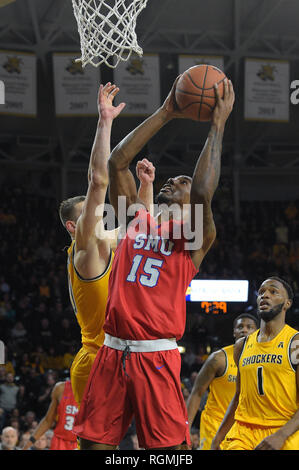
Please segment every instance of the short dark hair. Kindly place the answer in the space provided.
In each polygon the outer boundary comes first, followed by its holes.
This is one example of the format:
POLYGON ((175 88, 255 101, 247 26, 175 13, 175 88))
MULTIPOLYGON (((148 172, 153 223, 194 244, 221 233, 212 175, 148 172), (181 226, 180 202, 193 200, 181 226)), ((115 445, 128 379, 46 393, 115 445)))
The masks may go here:
POLYGON ((79 203, 85 200, 85 196, 75 196, 62 201, 59 207, 59 213, 60 219, 64 227, 68 220, 72 220, 76 222, 77 219, 75 210, 75 206, 79 203))
POLYGON ((253 320, 255 322, 257 329, 259 325, 259 322, 257 318, 251 314, 244 312, 239 315, 234 319, 233 326, 235 329, 236 324, 239 319, 246 318, 253 320))
POLYGON ((289 299, 293 301, 294 297, 294 293, 292 288, 290 284, 285 280, 277 276, 271 276, 266 279, 268 279, 275 280, 281 283, 287 292, 288 296, 289 299))

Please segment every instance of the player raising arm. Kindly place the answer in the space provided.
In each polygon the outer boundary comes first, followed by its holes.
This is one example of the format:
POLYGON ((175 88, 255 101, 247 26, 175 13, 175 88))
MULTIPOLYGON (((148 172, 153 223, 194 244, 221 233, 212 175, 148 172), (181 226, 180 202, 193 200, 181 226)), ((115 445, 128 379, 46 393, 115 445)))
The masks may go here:
MULTIPOLYGON (((108 282, 116 245, 118 229, 109 231, 104 231, 103 215, 105 199, 108 185, 108 174, 107 163, 110 153, 110 144, 112 124, 124 107, 124 102, 114 107, 113 102, 119 90, 115 85, 108 83, 99 87, 98 102, 99 118, 91 154, 88 172, 88 188, 86 196, 78 196, 63 201, 60 206, 60 218, 72 241, 68 251, 68 274, 70 298, 81 330, 82 342, 82 347, 78 352, 71 366, 71 379, 74 395, 79 406, 92 364, 99 347, 103 344, 104 338, 103 328, 108 292, 108 282)), ((154 179, 154 169, 152 165, 147 165, 145 170, 140 170, 140 190, 147 206, 151 204, 152 190, 152 183, 154 179)))
MULTIPOLYGON (((216 231, 211 206, 212 199, 218 184, 220 175, 222 143, 225 124, 232 110, 235 97, 231 81, 225 79, 224 86, 224 94, 223 99, 220 98, 217 86, 215 84, 215 91, 217 103, 213 113, 210 131, 203 149, 197 162, 192 178, 185 176, 170 178, 162 188, 157 198, 158 202, 169 205, 176 203, 182 206, 190 203, 191 211, 191 232, 195 230, 195 218, 196 205, 203 204, 203 243, 200 248, 191 252, 191 257, 196 268, 198 269, 202 261, 215 239, 216 231)), ((108 162, 110 183, 109 190, 110 201, 117 214, 119 196, 125 196, 127 207, 141 202, 138 197, 134 178, 130 170, 130 164, 134 158, 157 132, 173 118, 184 118, 183 113, 177 110, 175 99, 175 87, 179 77, 175 81, 170 93, 162 106, 152 115, 126 137, 114 148, 108 162)))
MULTIPOLYGON (((181 359, 176 341, 182 337, 185 328, 186 314, 185 292, 196 272, 203 257, 215 239, 215 229, 211 209, 211 201, 219 180, 221 145, 225 123, 232 109, 234 98, 231 82, 226 82, 224 99, 220 99, 216 88, 217 101, 207 142, 201 153, 192 178, 184 175, 169 179, 158 195, 158 203, 168 207, 174 203, 182 209, 184 204, 204 204, 203 248, 198 248, 195 256, 191 258, 189 250, 185 248, 185 237, 174 237, 174 231, 181 222, 172 217, 170 221, 165 220, 164 211, 157 221, 144 207, 140 206, 136 214, 127 214, 134 217, 117 247, 109 281, 109 291, 104 328, 105 340, 96 357, 73 431, 80 437, 80 449, 101 450, 117 448, 134 415, 140 448, 177 448, 185 441, 190 445, 187 411, 181 389, 180 378, 181 359)), ((139 200, 133 175, 129 168, 135 156, 160 128, 175 117, 184 117, 175 109, 174 100, 175 83, 170 94, 161 108, 126 137, 113 151, 109 160, 110 200, 120 220, 122 214, 118 213, 119 196, 123 196, 128 209, 139 200)))

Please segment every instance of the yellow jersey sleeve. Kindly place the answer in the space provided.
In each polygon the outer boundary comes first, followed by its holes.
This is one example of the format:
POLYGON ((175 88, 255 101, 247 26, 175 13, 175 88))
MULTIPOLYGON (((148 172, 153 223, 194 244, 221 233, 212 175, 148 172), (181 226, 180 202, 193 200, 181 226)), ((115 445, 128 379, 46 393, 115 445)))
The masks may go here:
POLYGON ((98 349, 104 343, 104 334, 103 327, 105 319, 106 306, 108 295, 108 285, 114 254, 111 249, 110 258, 106 270, 100 275, 92 279, 83 279, 77 271, 74 263, 75 243, 74 240, 68 250, 68 261, 67 265, 68 275, 68 280, 70 299, 79 325, 81 330, 82 342, 83 345, 92 349, 98 349))

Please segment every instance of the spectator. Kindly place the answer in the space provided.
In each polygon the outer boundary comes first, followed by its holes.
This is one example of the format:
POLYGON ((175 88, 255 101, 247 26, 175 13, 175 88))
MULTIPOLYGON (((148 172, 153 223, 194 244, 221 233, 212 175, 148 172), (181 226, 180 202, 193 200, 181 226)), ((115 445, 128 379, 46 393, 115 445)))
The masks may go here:
POLYGON ((74 342, 74 337, 72 329, 70 324, 70 320, 67 318, 63 318, 61 321, 61 326, 59 330, 59 342, 61 346, 63 346, 64 349, 68 349, 74 342))
POLYGON ((48 299, 50 298, 50 288, 49 286, 46 278, 42 278, 39 287, 39 293, 40 297, 44 297, 48 299))
POLYGON ((35 343, 41 346, 43 349, 48 350, 53 346, 53 341, 52 332, 50 327, 50 323, 48 319, 49 318, 43 317, 40 321, 40 325, 37 337, 35 340, 35 343))
POLYGON ((19 444, 19 448, 22 449, 26 444, 29 440, 31 436, 31 432, 30 431, 26 431, 22 433, 20 439, 19 444))
POLYGON ((298 210, 294 201, 291 201, 286 208, 284 212, 285 212, 286 217, 289 221, 294 219, 296 218, 298 214, 298 210))
POLYGON ((39 438, 32 446, 30 449, 31 450, 37 450, 39 451, 44 450, 48 450, 47 446, 48 442, 46 435, 45 433, 44 435, 39 438))
POLYGON ((23 416, 21 425, 21 429, 25 432, 32 428, 32 426, 34 422, 36 419, 36 414, 34 411, 30 411, 30 410, 26 412, 25 416, 23 416))
POLYGON ((24 343, 25 340, 27 336, 27 331, 24 327, 23 323, 21 321, 17 321, 15 325, 11 330, 11 338, 13 342, 16 347, 21 347, 24 343))
POLYGON ((50 430, 46 431, 45 435, 46 435, 47 442, 47 446, 46 446, 48 450, 50 449, 51 445, 52 438, 54 434, 54 431, 52 429, 48 429, 50 430))
POLYGON ((10 285, 8 284, 3 276, 1 276, 0 279, 0 292, 4 294, 10 292, 10 285))
POLYGON ((4 410, 6 414, 10 412, 16 407, 17 403, 17 396, 19 388, 14 382, 14 375, 11 373, 7 373, 6 376, 6 380, 4 384, 0 385, 0 407, 4 410))
POLYGON ((8 427, 6 427, 2 430, 1 439, 0 450, 20 450, 17 446, 18 438, 18 431, 9 425, 8 427))
POLYGON ((199 433, 197 429, 193 428, 192 427, 190 434, 191 442, 191 446, 192 450, 200 450, 199 445, 199 433))
POLYGON ((37 399, 37 403, 38 417, 44 416, 46 413, 49 405, 51 401, 51 393, 54 386, 56 382, 56 378, 54 374, 49 371, 46 376, 44 385, 42 387, 40 391, 40 394, 37 399))

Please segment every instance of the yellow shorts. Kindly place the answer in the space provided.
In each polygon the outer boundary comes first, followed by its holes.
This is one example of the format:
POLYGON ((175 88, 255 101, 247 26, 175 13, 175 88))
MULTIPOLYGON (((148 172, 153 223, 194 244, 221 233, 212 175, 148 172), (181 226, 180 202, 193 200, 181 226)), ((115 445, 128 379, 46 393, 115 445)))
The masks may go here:
MULTIPOLYGON (((231 428, 222 444, 222 450, 254 450, 257 445, 264 439, 268 436, 275 433, 280 427, 268 427, 260 426, 252 424, 235 421, 234 425, 231 428)), ((281 450, 299 450, 299 430, 285 441, 285 443, 281 450)))
POLYGON ((201 413, 200 424, 200 442, 199 449, 202 450, 210 450, 213 438, 214 438, 219 427, 222 421, 221 419, 219 420, 216 419, 210 415, 206 414, 205 410, 201 413))
POLYGON ((88 349, 83 346, 78 352, 75 357, 71 366, 70 373, 71 383, 74 397, 78 405, 80 406, 84 391, 89 375, 91 369, 95 358, 98 351, 88 349))

